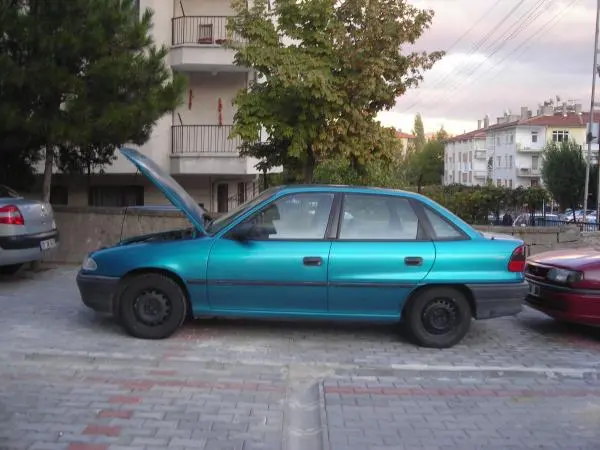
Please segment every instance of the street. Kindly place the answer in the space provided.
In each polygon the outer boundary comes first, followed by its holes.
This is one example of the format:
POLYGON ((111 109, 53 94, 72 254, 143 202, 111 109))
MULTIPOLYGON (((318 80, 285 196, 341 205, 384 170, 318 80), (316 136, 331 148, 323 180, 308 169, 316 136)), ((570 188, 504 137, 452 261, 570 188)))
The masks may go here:
POLYGON ((141 341, 126 336, 112 319, 95 314, 81 303, 74 280, 75 268, 61 267, 36 273, 25 272, 14 279, 0 280, 0 339, 0 449, 108 450, 129 449, 279 450, 504 449, 600 449, 600 332, 562 325, 528 308, 516 317, 474 322, 470 334, 460 345, 448 350, 419 349, 390 326, 356 324, 280 322, 203 319, 187 324, 177 336, 163 341, 141 341))

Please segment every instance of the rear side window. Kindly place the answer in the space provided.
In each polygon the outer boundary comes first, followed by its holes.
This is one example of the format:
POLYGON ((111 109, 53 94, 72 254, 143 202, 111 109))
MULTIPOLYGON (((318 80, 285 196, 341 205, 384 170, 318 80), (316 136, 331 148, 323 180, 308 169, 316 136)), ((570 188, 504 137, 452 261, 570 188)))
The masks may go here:
POLYGON ((21 196, 15 191, 3 185, 0 185, 0 198, 20 198, 21 196))
POLYGON ((453 240, 464 239, 465 237, 461 231, 456 228, 447 221, 437 213, 424 205, 423 209, 435 233, 437 239, 442 240, 453 240))
POLYGON ((407 199, 399 197, 394 197, 357 194, 346 194, 344 197, 339 239, 344 240, 418 240, 420 236, 420 226, 418 217, 407 199))

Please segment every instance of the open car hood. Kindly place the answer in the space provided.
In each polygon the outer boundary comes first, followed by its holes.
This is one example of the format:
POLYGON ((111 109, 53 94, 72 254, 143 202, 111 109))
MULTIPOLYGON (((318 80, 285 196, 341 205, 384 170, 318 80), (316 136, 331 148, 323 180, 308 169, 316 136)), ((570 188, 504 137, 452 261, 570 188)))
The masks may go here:
POLYGON ((206 235, 204 220, 205 212, 183 188, 167 173, 162 169, 151 159, 134 149, 126 147, 121 147, 120 152, 131 162, 161 191, 176 208, 183 212, 198 231, 206 235))

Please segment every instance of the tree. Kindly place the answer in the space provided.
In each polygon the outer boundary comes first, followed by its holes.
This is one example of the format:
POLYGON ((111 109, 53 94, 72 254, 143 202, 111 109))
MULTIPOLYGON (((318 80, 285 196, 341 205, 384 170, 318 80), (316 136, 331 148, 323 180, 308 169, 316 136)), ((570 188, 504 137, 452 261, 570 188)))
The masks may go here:
POLYGON ((67 1, 33 0, 1 0, 3 11, 9 11, 14 22, 8 33, 7 41, 11 44, 10 60, 19 67, 19 78, 6 79, 1 73, 0 83, 8 89, 16 88, 22 95, 21 101, 11 108, 22 113, 20 123, 14 126, 28 131, 44 149, 45 160, 43 199, 49 201, 52 170, 55 163, 62 169, 77 172, 90 171, 113 161, 116 147, 128 142, 142 144, 148 139, 156 121, 179 104, 184 88, 184 81, 181 76, 173 76, 164 62, 169 51, 166 46, 156 47, 152 37, 152 10, 145 10, 140 19, 135 0, 71 0, 67 1))
POLYGON ((411 142, 411 152, 420 152, 424 147, 427 141, 425 135, 424 127, 421 114, 417 113, 414 120, 414 123, 412 132, 415 137, 411 142))
POLYGON ((441 179, 443 175, 444 165, 444 146, 443 142, 436 140, 431 140, 425 144, 423 148, 419 151, 409 154, 407 159, 408 169, 408 175, 409 181, 412 185, 416 185, 419 193, 422 186, 430 184, 441 184, 441 179))
POLYGON ((571 140, 560 143, 550 142, 545 146, 543 154, 542 178, 545 185, 552 196, 559 204, 563 209, 569 207, 576 210, 579 203, 583 197, 586 166, 580 147, 575 141, 571 140))
MULTIPOLYGON (((266 0, 257 0, 249 9, 246 0, 234 0, 233 7, 236 14, 230 19, 228 27, 233 36, 239 37, 228 44, 236 50, 235 63, 254 69, 260 77, 248 89, 240 92, 234 102, 237 107, 233 134, 248 142, 256 142, 264 128, 274 143, 287 143, 285 147, 275 146, 275 153, 264 152, 265 147, 254 147, 265 161, 264 166, 273 167, 282 161, 289 165, 293 159, 302 167, 302 177, 305 182, 312 182, 315 169, 319 162, 339 158, 349 161, 350 169, 360 176, 366 173, 366 167, 374 161, 392 161, 398 143, 396 137, 375 119, 379 112, 394 107, 396 99, 422 80, 422 72, 431 68, 443 52, 402 54, 401 49, 414 42, 430 25, 434 12, 412 7, 403 0, 309 0, 302 2, 279 0, 272 5, 266 0)), ((253 155, 253 149, 247 148, 246 154, 253 155)))
POLYGON ((438 141, 442 142, 448 139, 449 137, 449 135, 442 125, 438 131, 436 133, 434 139, 438 141))

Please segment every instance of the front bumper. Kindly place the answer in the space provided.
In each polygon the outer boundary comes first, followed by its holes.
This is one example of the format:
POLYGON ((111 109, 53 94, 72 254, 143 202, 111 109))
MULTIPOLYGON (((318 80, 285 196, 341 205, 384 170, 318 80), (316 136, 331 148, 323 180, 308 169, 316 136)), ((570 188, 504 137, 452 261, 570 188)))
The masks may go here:
POLYGON ((82 301, 88 307, 98 312, 105 313, 113 313, 113 306, 114 298, 117 288, 119 282, 119 278, 85 274, 80 271, 77 275, 76 280, 82 301))
POLYGON ((597 326, 600 325, 600 291, 578 289, 574 289, 567 286, 558 286, 531 280, 528 280, 532 286, 536 286, 539 290, 535 295, 528 293, 526 300, 527 305, 550 316, 563 321, 597 326))
POLYGON ((529 290, 528 282, 524 281, 519 283, 485 284, 471 284, 466 286, 471 290, 473 295, 475 304, 475 319, 488 319, 515 315, 522 311, 524 302, 529 290))

